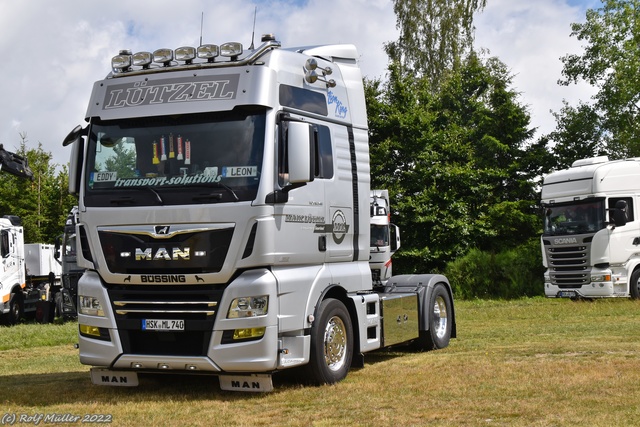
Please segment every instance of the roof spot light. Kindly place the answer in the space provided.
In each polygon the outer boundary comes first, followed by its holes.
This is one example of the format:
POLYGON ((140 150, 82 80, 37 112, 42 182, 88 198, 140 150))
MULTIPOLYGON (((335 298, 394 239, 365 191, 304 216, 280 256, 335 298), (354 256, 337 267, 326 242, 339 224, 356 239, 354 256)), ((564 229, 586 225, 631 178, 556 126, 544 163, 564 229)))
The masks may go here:
POLYGON ((219 57, 219 48, 217 45, 209 44, 198 46, 197 51, 197 57, 201 59, 207 59, 209 63, 213 63, 218 55, 219 57))
POLYGON ((166 67, 170 66, 171 62, 173 59, 173 52, 171 49, 163 48, 157 50, 153 52, 153 62, 161 64, 166 67))
POLYGON ((241 43, 237 42, 228 42, 220 45, 220 55, 225 57, 229 57, 233 61, 237 60, 238 56, 243 53, 243 47, 241 43))
POLYGON ((180 47, 175 50, 175 59, 178 61, 184 61, 187 65, 192 63, 192 62, 196 57, 196 48, 188 46, 183 46, 185 47, 180 47))

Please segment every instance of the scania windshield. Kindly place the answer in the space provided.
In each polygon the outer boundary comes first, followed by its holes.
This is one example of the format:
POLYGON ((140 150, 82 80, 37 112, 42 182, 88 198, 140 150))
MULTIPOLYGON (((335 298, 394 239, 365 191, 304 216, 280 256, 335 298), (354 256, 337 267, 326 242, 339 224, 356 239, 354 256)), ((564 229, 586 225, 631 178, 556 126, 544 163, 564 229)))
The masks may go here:
POLYGON ((85 204, 89 206, 160 205, 219 203, 253 200, 257 192, 262 165, 265 131, 265 113, 232 112, 130 119, 113 121, 93 121, 89 133, 85 204))
POLYGON ((569 203, 545 206, 544 235, 560 235, 579 234, 594 233, 602 229, 606 226, 604 200, 591 200, 587 201, 578 201, 569 203))

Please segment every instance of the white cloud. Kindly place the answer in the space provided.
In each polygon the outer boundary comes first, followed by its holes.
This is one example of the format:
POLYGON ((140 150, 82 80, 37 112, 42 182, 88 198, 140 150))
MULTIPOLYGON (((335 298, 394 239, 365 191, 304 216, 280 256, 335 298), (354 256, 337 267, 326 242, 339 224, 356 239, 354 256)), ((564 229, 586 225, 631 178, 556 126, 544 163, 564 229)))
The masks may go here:
MULTIPOLYGON (((364 75, 372 78, 384 75, 388 63, 382 45, 396 38, 395 18, 391 0, 238 0, 227 2, 212 2, 204 0, 113 0, 104 4, 82 0, 0 0, 0 27, 3 33, 0 43, 0 140, 9 149, 19 147, 20 133, 27 133, 29 148, 42 143, 44 150, 52 152, 55 163, 67 164, 69 151, 61 147, 61 141, 74 126, 83 121, 93 82, 102 78, 109 72, 111 57, 121 49, 142 50, 198 44, 200 36, 200 19, 204 12, 203 41, 216 43, 239 39, 246 47, 250 44, 255 8, 257 4, 256 43, 262 33, 274 33, 286 47, 331 43, 352 43, 357 46, 364 75)), ((549 132, 549 108, 559 109, 562 99, 586 98, 584 89, 562 88, 556 84, 561 68, 558 58, 579 48, 575 39, 569 37, 569 23, 584 20, 584 8, 565 4, 579 0, 489 0, 487 10, 476 18, 478 44, 487 48, 509 66, 515 76, 515 89, 522 92, 522 102, 530 107, 534 125, 549 132)))
POLYGON ((589 0, 578 1, 550 0, 523 1, 505 0, 489 0, 487 7, 483 13, 476 16, 476 46, 489 49, 491 56, 496 56, 507 65, 514 76, 513 86, 521 95, 521 102, 528 107, 532 120, 531 125, 539 130, 537 135, 547 134, 555 128, 555 120, 549 110, 558 112, 562 106, 563 98, 575 104, 578 99, 588 100, 593 93, 593 89, 584 84, 565 86, 558 85, 563 65, 560 58, 570 53, 581 53, 582 47, 576 37, 571 37, 571 23, 584 22, 586 7, 597 7, 597 1, 589 0))

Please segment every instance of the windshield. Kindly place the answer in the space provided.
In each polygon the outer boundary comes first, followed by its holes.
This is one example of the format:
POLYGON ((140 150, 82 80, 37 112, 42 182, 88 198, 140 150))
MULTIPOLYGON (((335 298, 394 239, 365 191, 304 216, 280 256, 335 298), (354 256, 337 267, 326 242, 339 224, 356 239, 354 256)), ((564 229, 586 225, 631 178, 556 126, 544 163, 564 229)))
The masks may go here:
POLYGON ((371 238, 370 247, 376 247, 389 246, 389 225, 377 225, 371 224, 370 240, 371 238))
POLYGON ((602 229, 606 226, 605 215, 604 200, 589 200, 549 206, 545 206, 544 235, 562 235, 575 234, 594 233, 602 229))
POLYGON ((265 132, 265 113, 253 114, 238 112, 142 118, 103 122, 93 121, 89 134, 85 205, 93 206, 189 204, 231 202, 253 200, 257 192, 261 170, 265 132))

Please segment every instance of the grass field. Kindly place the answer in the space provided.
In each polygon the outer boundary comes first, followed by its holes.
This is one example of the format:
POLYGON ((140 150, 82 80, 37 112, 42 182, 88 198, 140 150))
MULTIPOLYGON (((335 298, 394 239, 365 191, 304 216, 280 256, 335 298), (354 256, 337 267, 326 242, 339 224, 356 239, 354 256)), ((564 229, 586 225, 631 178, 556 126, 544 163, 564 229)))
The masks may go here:
MULTIPOLYGON (((192 426, 401 426, 418 425, 443 426, 640 426, 640 301, 614 300, 579 302, 536 298, 511 301, 456 301, 458 336, 447 349, 431 352, 382 351, 366 355, 364 368, 352 370, 346 380, 334 386, 313 387, 303 386, 285 378, 274 377, 275 392, 265 394, 242 394, 220 391, 216 377, 152 376, 142 378, 138 388, 107 388, 90 384, 88 368, 78 363, 75 322, 58 325, 24 324, 10 328, 0 328, 0 421, 11 421, 16 414, 16 425, 37 424, 25 416, 73 414, 78 416, 108 414, 113 426, 144 426, 167 425, 192 426)), ((60 425, 81 424, 68 416, 60 425)))

